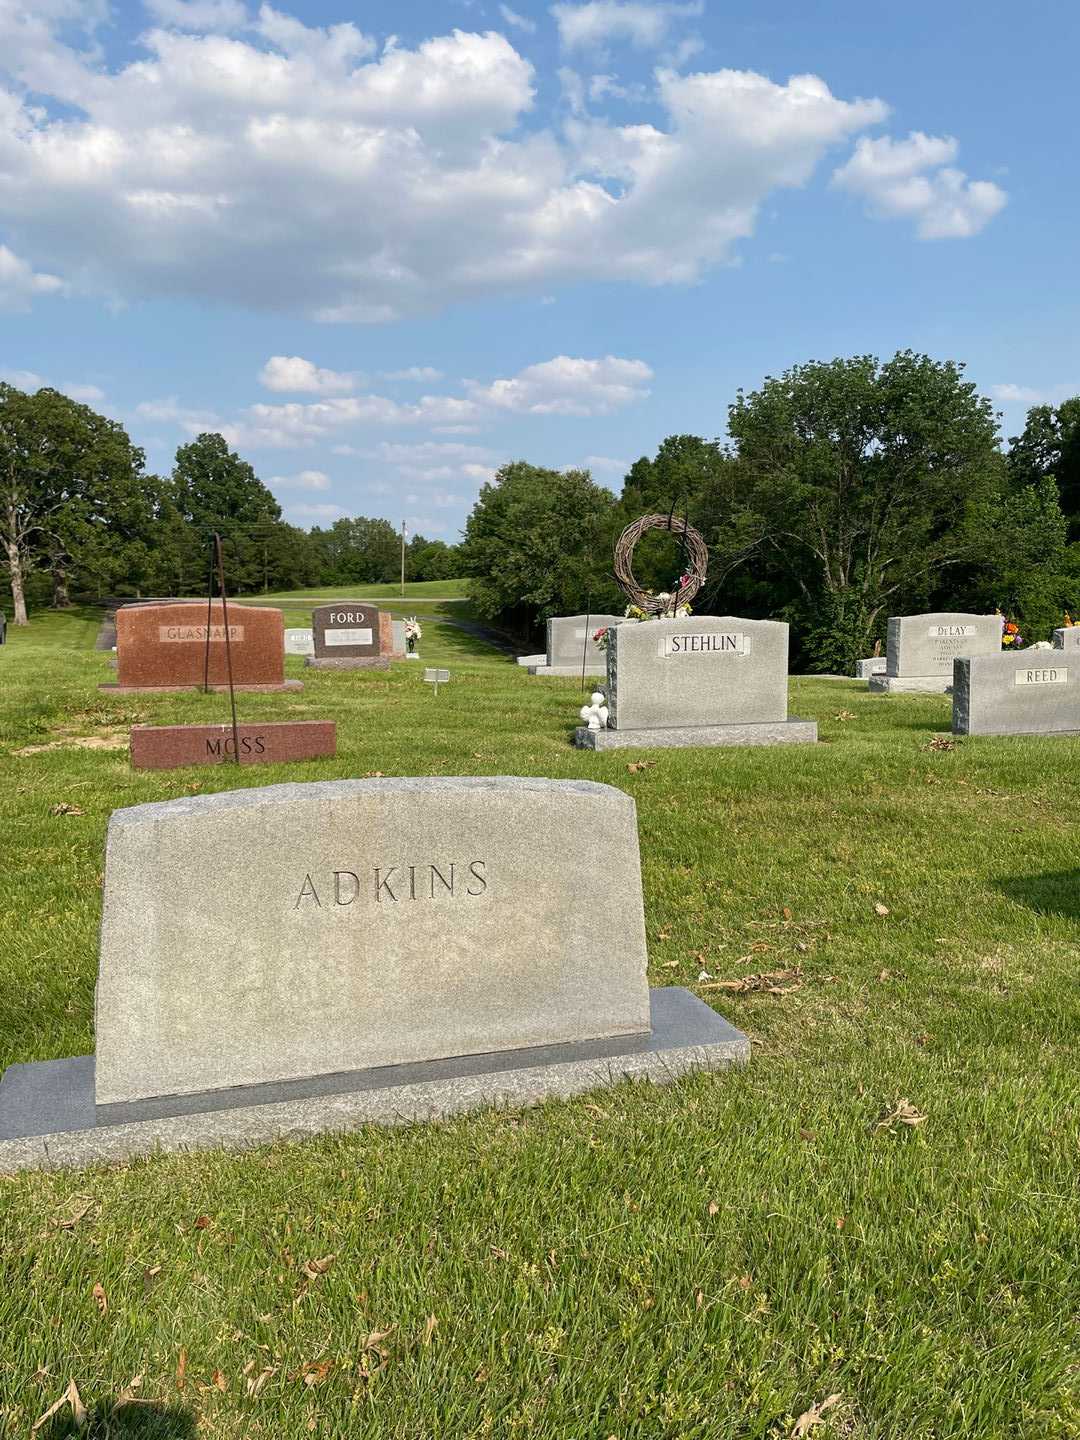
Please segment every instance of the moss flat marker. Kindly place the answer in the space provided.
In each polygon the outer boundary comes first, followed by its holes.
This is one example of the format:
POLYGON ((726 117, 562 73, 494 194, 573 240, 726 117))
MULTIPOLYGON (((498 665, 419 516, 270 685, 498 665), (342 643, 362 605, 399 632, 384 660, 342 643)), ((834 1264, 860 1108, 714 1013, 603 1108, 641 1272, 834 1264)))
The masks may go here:
POLYGON ((424 669, 423 682, 433 684, 434 688, 434 692, 437 696, 438 690, 439 683, 448 683, 450 679, 450 672, 445 669, 429 668, 424 669))

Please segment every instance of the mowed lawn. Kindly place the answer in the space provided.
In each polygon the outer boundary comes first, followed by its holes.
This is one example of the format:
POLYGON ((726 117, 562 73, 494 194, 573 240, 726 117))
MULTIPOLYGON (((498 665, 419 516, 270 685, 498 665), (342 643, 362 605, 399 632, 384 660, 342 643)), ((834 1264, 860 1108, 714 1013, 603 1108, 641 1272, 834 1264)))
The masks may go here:
MULTIPOLYGON (((574 681, 536 679, 434 615, 424 618, 423 660, 453 672, 436 698, 417 664, 395 663, 388 673, 319 674, 287 661, 304 693, 240 697, 240 718, 336 718, 339 758, 302 765, 133 774, 122 745, 130 723, 226 719, 225 696, 103 696, 109 657, 92 651, 93 615, 40 618, 0 653, 0 1064, 90 1052, 104 830, 115 807, 235 787, 360 775, 515 774, 596 778, 637 799, 652 983, 689 985, 753 1037, 753 1061, 741 1072, 694 1076, 666 1089, 632 1084, 531 1110, 228 1153, 176 1155, 78 1173, 35 1173, 0 1179, 0 1434, 23 1437, 73 1381, 90 1418, 81 1434, 423 1440, 524 1436, 553 1440, 737 1440, 810 1434, 814 1440, 1080 1436, 1080 1082, 1080 868, 1077 858, 1079 740, 981 738, 950 744, 947 697, 872 697, 856 682, 793 681, 791 713, 818 718, 822 744, 794 749, 576 753, 569 743, 580 695, 574 681)), ((598 832, 586 888, 604 885, 604 835, 598 832)), ((234 862, 258 884, 260 835, 234 862)), ((36 1433, 74 1434, 69 1403, 36 1433)), ((196 906, 207 878, 176 875, 196 906)), ((303 602, 289 600, 289 623, 304 623, 303 602)))

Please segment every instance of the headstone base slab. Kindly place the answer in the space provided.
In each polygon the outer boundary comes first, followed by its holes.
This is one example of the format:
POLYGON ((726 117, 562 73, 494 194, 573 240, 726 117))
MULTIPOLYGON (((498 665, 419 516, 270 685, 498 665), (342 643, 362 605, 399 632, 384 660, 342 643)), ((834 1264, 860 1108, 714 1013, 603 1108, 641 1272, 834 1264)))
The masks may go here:
POLYGON ((347 670, 361 670, 366 669, 385 670, 389 669, 389 656, 374 656, 370 657, 345 657, 341 658, 325 657, 306 657, 304 666, 317 669, 342 671, 347 670))
MULTIPOLYGON (((225 724, 210 725, 132 726, 130 739, 132 767, 136 769, 169 769, 202 764, 235 764, 232 726, 225 724)), ((240 744, 240 764, 281 763, 336 756, 336 724, 331 720, 237 725, 240 744)))
POLYGON ((546 651, 541 653, 530 655, 524 655, 516 657, 516 664, 523 667, 530 667, 544 665, 546 662, 546 651))
POLYGON ((606 678, 607 672, 606 666, 586 665, 583 672, 581 664, 572 666, 552 665, 541 663, 529 666, 529 674, 537 676, 576 677, 580 678, 584 672, 585 677, 599 677, 606 678))
POLYGON ((783 721, 761 722, 711 726, 591 730, 586 727, 578 727, 575 732, 575 745, 581 748, 600 750, 624 748, 668 748, 800 744, 817 743, 817 722, 791 718, 783 721))
POLYGON ((868 684, 870 693, 950 693, 952 689, 952 680, 950 676, 923 676, 895 677, 879 674, 870 676, 868 684))
MULTIPOLYGON (((188 693, 204 693, 204 687, 200 684, 170 685, 125 685, 114 683, 103 683, 98 686, 99 691, 115 694, 188 693)), ((236 693, 271 693, 299 691, 303 689, 303 682, 290 679, 281 683, 261 684, 234 684, 233 689, 236 693)), ((213 684, 208 687, 211 693, 228 694, 229 690, 228 684, 213 684)))
POLYGON ((78 1167, 166 1151, 240 1147, 356 1130, 367 1124, 397 1125, 436 1120, 484 1107, 513 1108, 581 1094, 631 1078, 665 1084, 693 1071, 718 1070, 750 1059, 750 1040, 706 1004, 681 986, 651 990, 651 1035, 485 1054, 185 1096, 94 1108, 94 1057, 10 1065, 0 1084, 0 1172, 78 1167))
POLYGON ((405 652, 404 659, 411 661, 417 661, 421 658, 419 653, 415 651, 410 652, 405 652))

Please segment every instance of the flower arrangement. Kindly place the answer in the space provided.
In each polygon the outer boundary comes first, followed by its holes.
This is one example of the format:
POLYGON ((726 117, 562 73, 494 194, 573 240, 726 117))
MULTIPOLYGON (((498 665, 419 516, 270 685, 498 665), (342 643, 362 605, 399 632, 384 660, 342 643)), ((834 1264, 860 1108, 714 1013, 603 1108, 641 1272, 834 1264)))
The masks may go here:
POLYGON ((1071 616, 1070 612, 1066 610, 1063 616, 1063 628, 1072 628, 1076 623, 1071 616))
POLYGON ((415 650, 416 644, 422 636, 422 629, 416 617, 406 617, 405 624, 405 636, 407 649, 410 653, 415 650))
MULTIPOLYGON (((657 592, 648 591, 644 593, 653 601, 662 602, 663 608, 654 612, 632 603, 628 604, 624 612, 627 619, 641 622, 659 619, 684 618, 692 614, 690 605, 685 603, 678 605, 674 610, 670 609, 673 598, 672 592, 657 592)), ((592 639, 602 651, 608 648, 610 638, 608 626, 595 631, 592 639)), ((680 580, 680 589, 688 580, 684 575, 680 580)))
POLYGON ((1002 648, 1016 649, 1023 648, 1024 640, 1017 623, 998 611, 997 613, 1001 616, 1002 630, 1002 648))

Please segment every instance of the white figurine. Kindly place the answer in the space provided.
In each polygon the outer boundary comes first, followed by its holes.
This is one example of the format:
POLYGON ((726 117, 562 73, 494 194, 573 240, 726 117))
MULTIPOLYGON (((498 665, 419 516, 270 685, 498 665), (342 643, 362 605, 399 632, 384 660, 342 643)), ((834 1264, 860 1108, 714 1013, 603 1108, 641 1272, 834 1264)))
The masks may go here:
POLYGON ((599 691, 594 691, 591 696, 591 704, 581 707, 579 714, 590 730, 599 730, 607 727, 609 713, 605 695, 599 691))

